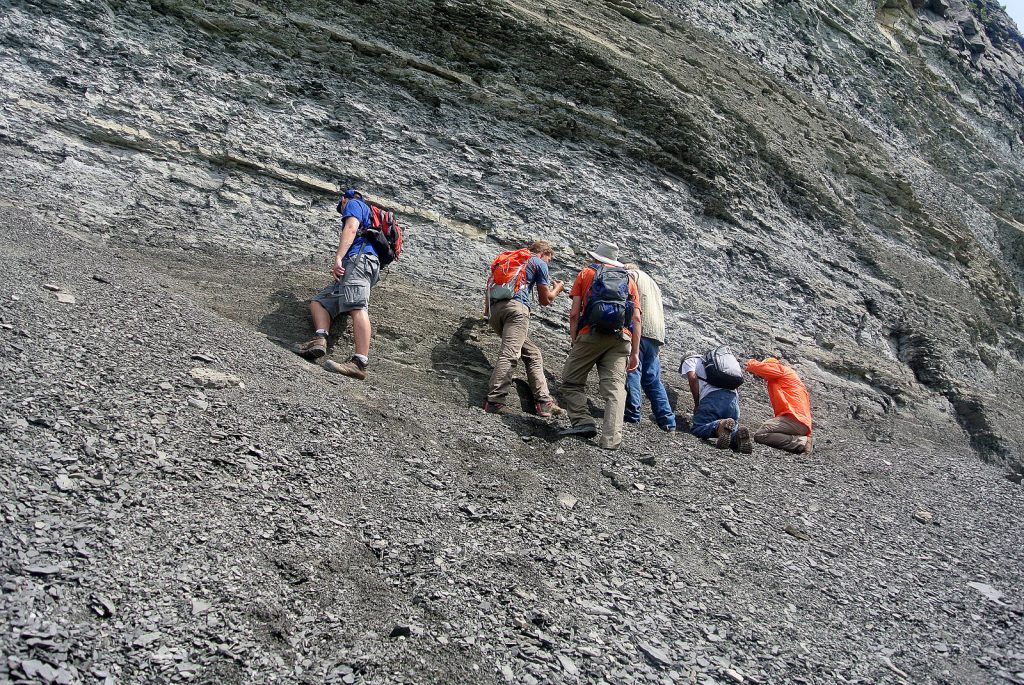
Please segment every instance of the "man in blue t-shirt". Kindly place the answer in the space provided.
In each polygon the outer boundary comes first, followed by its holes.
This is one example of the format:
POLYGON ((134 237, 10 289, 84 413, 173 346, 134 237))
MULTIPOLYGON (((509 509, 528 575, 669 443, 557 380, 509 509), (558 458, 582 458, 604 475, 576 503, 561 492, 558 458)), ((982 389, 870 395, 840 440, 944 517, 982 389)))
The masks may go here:
POLYGON ((343 215, 338 246, 331 271, 335 279, 309 302, 315 330, 315 338, 292 348, 294 352, 310 360, 318 359, 326 354, 329 329, 333 318, 341 314, 347 314, 351 317, 355 352, 349 361, 342 363, 328 361, 324 363, 324 369, 360 380, 365 380, 371 334, 371 324, 368 312, 370 289, 378 280, 380 267, 378 257, 372 245, 362 233, 370 224, 371 211, 359 192, 351 188, 345 191, 337 209, 343 215))
POLYGON ((521 356, 526 368, 527 378, 535 403, 536 414, 543 417, 564 413, 551 396, 544 372, 541 349, 528 338, 532 293, 536 289, 538 302, 543 306, 549 306, 564 288, 564 282, 550 280, 548 264, 555 251, 547 240, 537 240, 529 247, 530 256, 522 266, 523 279, 513 278, 513 284, 519 283, 510 299, 493 299, 497 290, 488 289, 485 298, 486 315, 492 328, 502 339, 498 360, 493 369, 484 410, 490 413, 499 413, 505 410, 506 397, 512 383, 512 373, 521 356))

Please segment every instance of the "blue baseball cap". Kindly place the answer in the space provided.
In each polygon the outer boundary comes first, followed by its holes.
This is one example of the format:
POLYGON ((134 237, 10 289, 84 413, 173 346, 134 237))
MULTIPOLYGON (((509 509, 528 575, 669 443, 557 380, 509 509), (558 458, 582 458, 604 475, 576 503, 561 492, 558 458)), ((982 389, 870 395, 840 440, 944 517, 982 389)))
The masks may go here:
POLYGON ((354 188, 347 188, 343 193, 343 199, 339 201, 336 207, 337 213, 343 213, 343 209, 342 204, 346 198, 349 200, 359 198, 357 199, 362 199, 362 195, 354 188))

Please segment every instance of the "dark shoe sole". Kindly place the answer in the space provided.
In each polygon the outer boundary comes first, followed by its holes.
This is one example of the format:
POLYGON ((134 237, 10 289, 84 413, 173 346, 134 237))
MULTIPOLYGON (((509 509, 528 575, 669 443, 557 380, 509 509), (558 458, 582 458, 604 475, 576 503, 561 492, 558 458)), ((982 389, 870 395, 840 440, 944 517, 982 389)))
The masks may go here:
POLYGON ((292 351, 299 356, 309 361, 315 361, 323 357, 326 353, 326 349, 315 348, 308 350, 300 350, 294 347, 293 346, 292 351))
POLYGON ((735 428, 735 420, 731 419, 722 419, 719 422, 716 432, 716 447, 719 449, 726 449, 730 446, 732 429, 735 428))
POLYGON ((753 442, 751 438, 749 428, 744 426, 740 426, 737 432, 737 451, 743 454, 751 454, 753 450, 753 442))
POLYGON ((577 437, 585 439, 588 439, 596 437, 598 433, 596 426, 588 425, 584 425, 580 426, 576 426, 561 430, 558 434, 559 437, 577 437))

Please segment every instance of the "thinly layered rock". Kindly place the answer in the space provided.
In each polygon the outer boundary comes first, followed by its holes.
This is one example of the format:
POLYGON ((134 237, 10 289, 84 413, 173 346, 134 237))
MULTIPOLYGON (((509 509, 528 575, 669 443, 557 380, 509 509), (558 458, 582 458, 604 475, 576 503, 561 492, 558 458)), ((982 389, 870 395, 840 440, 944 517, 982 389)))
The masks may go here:
POLYGON ((594 239, 611 237, 662 280, 673 312, 674 350, 722 339, 745 351, 782 350, 800 360, 822 402, 825 422, 882 425, 886 434, 908 425, 970 441, 985 457, 1018 464, 1023 437, 1014 419, 1021 405, 1022 180, 1021 51, 1019 35, 1000 10, 936 3, 768 3, 494 2, 260 3, 162 0, 155 2, 15 4, 2 20, 4 196, 74 230, 147 245, 197 247, 281 261, 316 254, 328 243, 332 192, 351 183, 402 211, 410 228, 407 273, 451 273, 445 282, 477 286, 486 256, 497 247, 544 234, 559 243, 565 273, 594 239))

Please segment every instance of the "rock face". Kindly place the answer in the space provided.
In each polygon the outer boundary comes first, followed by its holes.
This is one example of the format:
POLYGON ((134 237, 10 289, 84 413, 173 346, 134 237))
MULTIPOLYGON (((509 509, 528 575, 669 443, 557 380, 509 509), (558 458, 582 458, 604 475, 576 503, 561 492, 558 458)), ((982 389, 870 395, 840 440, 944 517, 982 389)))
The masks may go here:
MULTIPOLYGON (((0 332, 4 337, 0 484, 4 485, 3 643, 0 681, 408 682, 1020 682, 1021 490, 1001 477, 1024 475, 1024 52, 1021 35, 994 0, 474 1, 467 0, 7 2, 0 21, 0 332), (488 259, 539 236, 556 243, 555 278, 571 279, 595 240, 610 239, 661 283, 668 311, 667 375, 685 351, 724 341, 743 354, 782 353, 811 388, 818 443, 815 459, 725 456, 641 427, 617 462, 575 442, 554 449, 552 425, 526 417, 488 417, 477 410, 497 345, 475 319, 488 259), (406 253, 375 293, 371 384, 340 382, 279 346, 309 333, 302 300, 321 285, 335 239, 337 190, 354 184, 398 213, 407 231, 406 253)), ((535 329, 557 388, 567 306, 536 312, 535 329)), ((749 383, 743 410, 752 422, 768 415, 762 386, 749 383)), ((682 382, 668 381, 679 414, 691 408, 682 382)))
POLYGON ((1021 464, 1021 287, 1024 280, 1022 181, 1022 52, 1020 34, 995 4, 828 2, 499 3, 415 2, 246 4, 163 0, 157 2, 16 4, 3 20, 4 195, 70 230, 146 246, 198 248, 281 261, 321 253, 332 238, 326 227, 337 186, 355 184, 402 213, 411 231, 405 272, 425 276, 447 270, 452 253, 462 266, 430 292, 443 297, 481 284, 484 260, 497 248, 544 234, 562 249, 557 266, 569 272, 597 236, 615 240, 665 284, 676 352, 722 339, 747 352, 778 350, 802 363, 832 421, 862 421, 868 431, 890 436, 909 421, 948 441, 968 440, 986 460, 1021 464))

